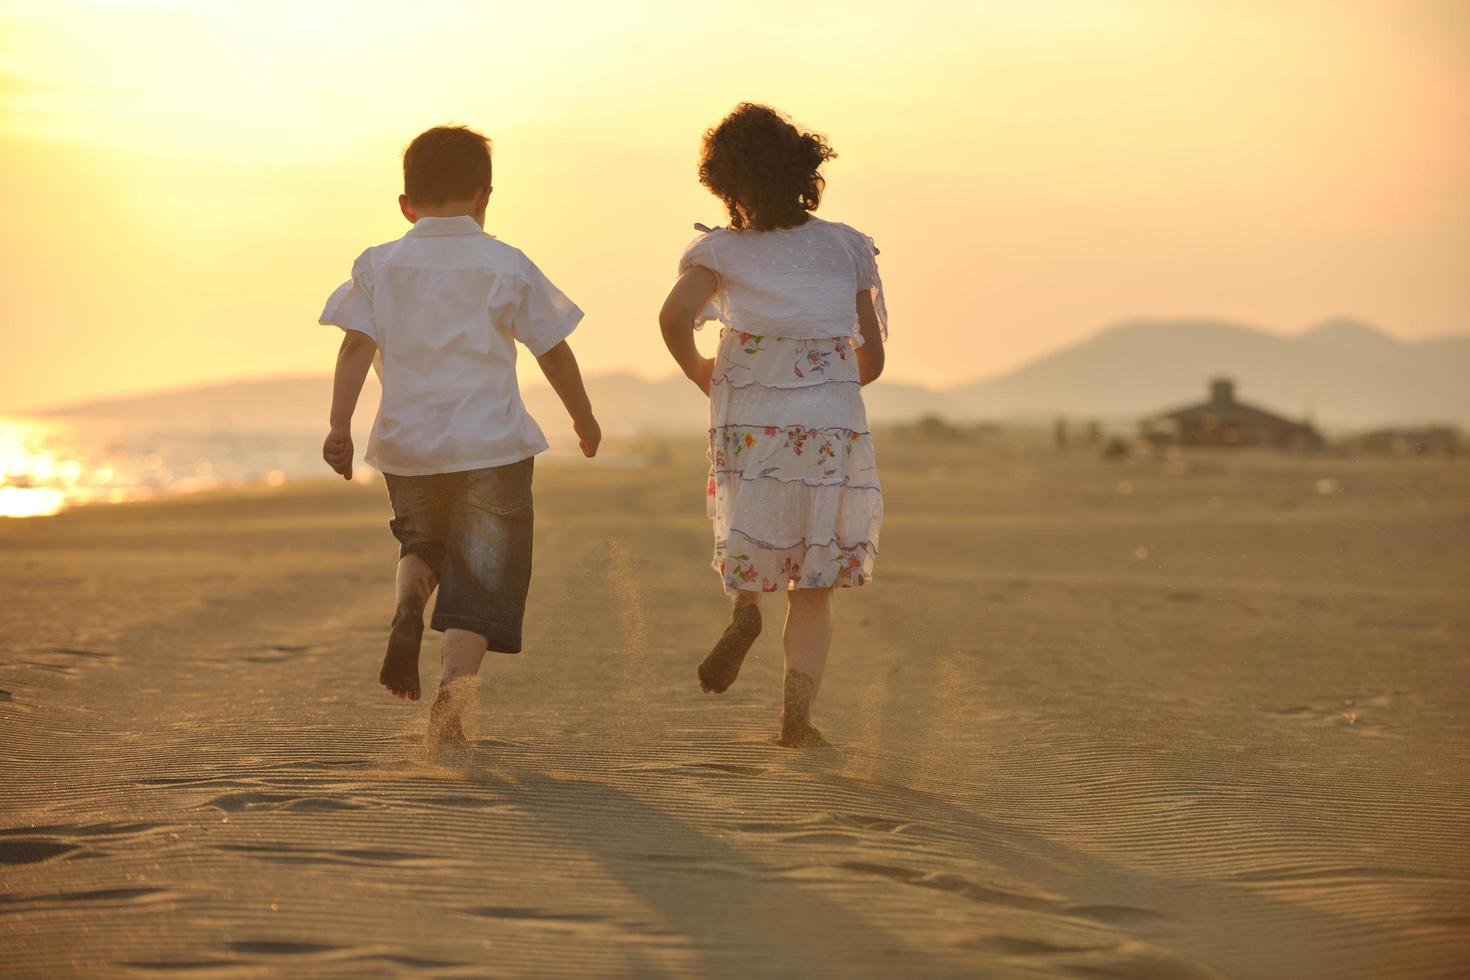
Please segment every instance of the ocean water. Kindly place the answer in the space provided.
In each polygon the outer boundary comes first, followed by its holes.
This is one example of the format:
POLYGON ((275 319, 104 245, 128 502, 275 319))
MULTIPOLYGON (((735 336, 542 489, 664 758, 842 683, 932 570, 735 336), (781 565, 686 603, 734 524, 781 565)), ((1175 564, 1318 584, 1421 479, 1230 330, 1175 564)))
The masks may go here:
MULTIPOLYGON (((323 433, 304 430, 246 430, 209 425, 170 424, 0 416, 0 517, 43 517, 73 506, 96 503, 118 503, 211 489, 259 484, 279 486, 291 480, 328 478, 331 474, 319 456, 323 433)), ((353 478, 371 480, 377 475, 360 466, 353 478)))
MULTIPOLYGON (((0 416, 0 518, 45 517, 75 506, 128 502, 216 489, 256 485, 281 486, 294 481, 336 479, 319 455, 325 430, 300 428, 246 428, 209 421, 193 425, 173 420, 166 423, 94 419, 0 416)), ((626 437, 621 448, 605 442, 593 466, 639 468, 670 459, 667 449, 628 444, 626 437)), ((547 429, 551 450, 538 458, 539 464, 589 463, 582 458, 567 426, 547 429)), ((354 467, 353 482, 373 482, 380 476, 360 463, 354 467)), ((368 419, 355 426, 354 437, 359 458, 366 444, 368 419)))

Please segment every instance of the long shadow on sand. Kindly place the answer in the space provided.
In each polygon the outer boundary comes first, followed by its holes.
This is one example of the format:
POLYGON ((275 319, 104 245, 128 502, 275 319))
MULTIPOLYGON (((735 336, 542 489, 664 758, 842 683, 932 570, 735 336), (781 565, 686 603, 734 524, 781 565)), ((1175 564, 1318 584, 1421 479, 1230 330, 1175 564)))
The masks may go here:
POLYGON ((956 851, 977 864, 1002 870, 1010 879, 1027 882, 1038 890, 1033 898, 1019 902, 980 879, 960 873, 856 862, 843 865, 850 871, 882 877, 904 885, 953 893, 981 902, 1028 907, 1045 914, 1100 923, 1151 948, 1124 954, 1121 974, 1172 977, 1214 976, 1217 969, 1233 976, 1428 975, 1457 961, 1458 954, 1448 939, 1354 918, 1302 902, 1280 898, 1234 883, 1195 877, 1168 877, 1133 868, 984 815, 921 790, 890 784, 877 784, 831 771, 812 771, 816 780, 828 787, 833 796, 860 799, 927 825, 937 836, 950 839, 956 851), (1274 958, 1267 970, 1253 951, 1294 951, 1297 959, 1274 958))
MULTIPOLYGON (((985 935, 986 905, 1000 913, 1022 909, 1039 915, 1038 929, 1062 920, 1103 926, 1116 937, 1115 943, 1072 949, 1017 936, 993 935, 965 945, 972 954, 1062 954, 1050 966, 1058 971, 1198 979, 1262 967, 1238 942, 1246 934, 1261 948, 1302 952, 1293 962, 1277 962, 1261 976, 1359 975, 1366 964, 1434 970, 1454 961, 1449 945, 1422 935, 1411 950, 1402 931, 1357 920, 1226 882, 1164 877, 1107 860, 919 790, 853 778, 806 759, 786 769, 786 778, 827 786, 832 804, 915 822, 933 845, 924 861, 886 860, 866 847, 833 867, 839 874, 882 879, 893 887, 923 889, 943 903, 955 898, 976 902, 975 933, 985 935), (986 879, 986 866, 1029 885, 1023 891, 986 879)), ((779 867, 768 864, 603 781, 552 777, 526 768, 486 768, 477 761, 466 775, 471 782, 494 785, 532 815, 598 860, 607 873, 657 912, 668 927, 690 940, 710 975, 940 975, 961 973, 960 960, 937 957, 819 895, 779 867)))
POLYGON ((467 776, 471 782, 493 783, 533 816, 597 858, 608 873, 657 912, 668 926, 691 941, 709 975, 723 977, 762 975, 802 976, 909 975, 939 976, 958 972, 880 928, 784 877, 780 871, 656 808, 602 782, 551 777, 527 770, 515 770, 508 785, 503 767, 493 771, 472 766, 467 776))

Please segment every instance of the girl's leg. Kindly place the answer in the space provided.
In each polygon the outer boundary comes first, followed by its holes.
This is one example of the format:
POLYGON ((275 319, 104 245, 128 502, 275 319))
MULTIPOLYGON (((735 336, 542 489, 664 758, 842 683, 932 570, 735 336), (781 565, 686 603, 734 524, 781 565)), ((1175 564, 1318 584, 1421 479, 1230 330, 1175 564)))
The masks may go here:
POLYGON ((737 678, 746 655, 761 632, 762 622, 759 606, 761 593, 741 590, 737 592, 734 601, 731 622, 711 652, 700 665, 698 673, 702 689, 707 693, 722 693, 730 687, 737 678))
POLYGON ((417 700, 420 694, 418 667, 419 650, 422 638, 424 611, 437 583, 433 570, 423 558, 411 553, 402 557, 397 565, 395 585, 395 609, 387 650, 380 674, 380 682, 397 697, 417 700))
POLYGON ((811 722, 811 710, 820 685, 832 639, 831 589, 799 589, 789 592, 789 604, 783 639, 786 660, 780 744, 793 747, 819 747, 829 744, 811 722))
POLYGON ((487 638, 478 633, 459 629, 449 629, 444 632, 441 649, 442 671, 439 692, 431 709, 430 724, 430 739, 437 742, 465 742, 461 719, 466 705, 476 686, 475 682, 487 649, 487 638))

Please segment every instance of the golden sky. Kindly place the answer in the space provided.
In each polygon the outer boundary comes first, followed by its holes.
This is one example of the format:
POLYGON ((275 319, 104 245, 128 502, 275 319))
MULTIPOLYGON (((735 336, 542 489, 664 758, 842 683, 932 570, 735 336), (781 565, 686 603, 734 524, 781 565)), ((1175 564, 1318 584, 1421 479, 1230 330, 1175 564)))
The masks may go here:
POLYGON ((469 122, 495 139, 496 177, 488 229, 529 253, 589 314, 573 343, 587 371, 670 372, 654 318, 694 221, 719 222, 723 214, 693 176, 700 132, 741 99, 769 102, 828 135, 841 156, 829 165, 824 216, 856 225, 877 238, 893 321, 890 376, 939 386, 993 374, 1128 316, 1218 315, 1292 333, 1332 314, 1357 314, 1407 338, 1470 329, 1470 5, 1460 0, 1046 0, 885 3, 839 2, 320 2, 288 0, 0 0, 0 332, 0 410, 219 379, 330 369, 338 334, 314 323, 322 303, 364 246, 401 235, 399 152, 416 131, 445 121, 469 122))

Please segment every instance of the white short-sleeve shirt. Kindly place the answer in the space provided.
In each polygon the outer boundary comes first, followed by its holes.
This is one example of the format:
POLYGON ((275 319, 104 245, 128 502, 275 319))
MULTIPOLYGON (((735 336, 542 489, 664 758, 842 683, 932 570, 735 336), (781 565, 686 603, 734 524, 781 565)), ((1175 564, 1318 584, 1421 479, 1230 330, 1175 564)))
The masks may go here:
POLYGON ((802 339, 847 337, 856 346, 862 344, 855 300, 857 290, 871 291, 884 338, 887 334, 887 316, 873 239, 847 225, 810 216, 802 225, 769 231, 713 229, 691 242, 678 262, 680 275, 696 265, 716 273, 719 285, 707 306, 696 316, 696 326, 716 318, 728 327, 756 335, 802 339))
POLYGON ((382 383, 382 399, 363 461, 381 471, 399 476, 454 472, 518 462, 545 450, 548 442, 522 403, 515 370, 517 340, 538 357, 557 345, 573 331, 584 314, 519 250, 497 240, 468 216, 420 218, 402 239, 366 249, 354 263, 350 280, 338 287, 327 302, 319 322, 368 335, 380 350, 374 364, 382 383))

